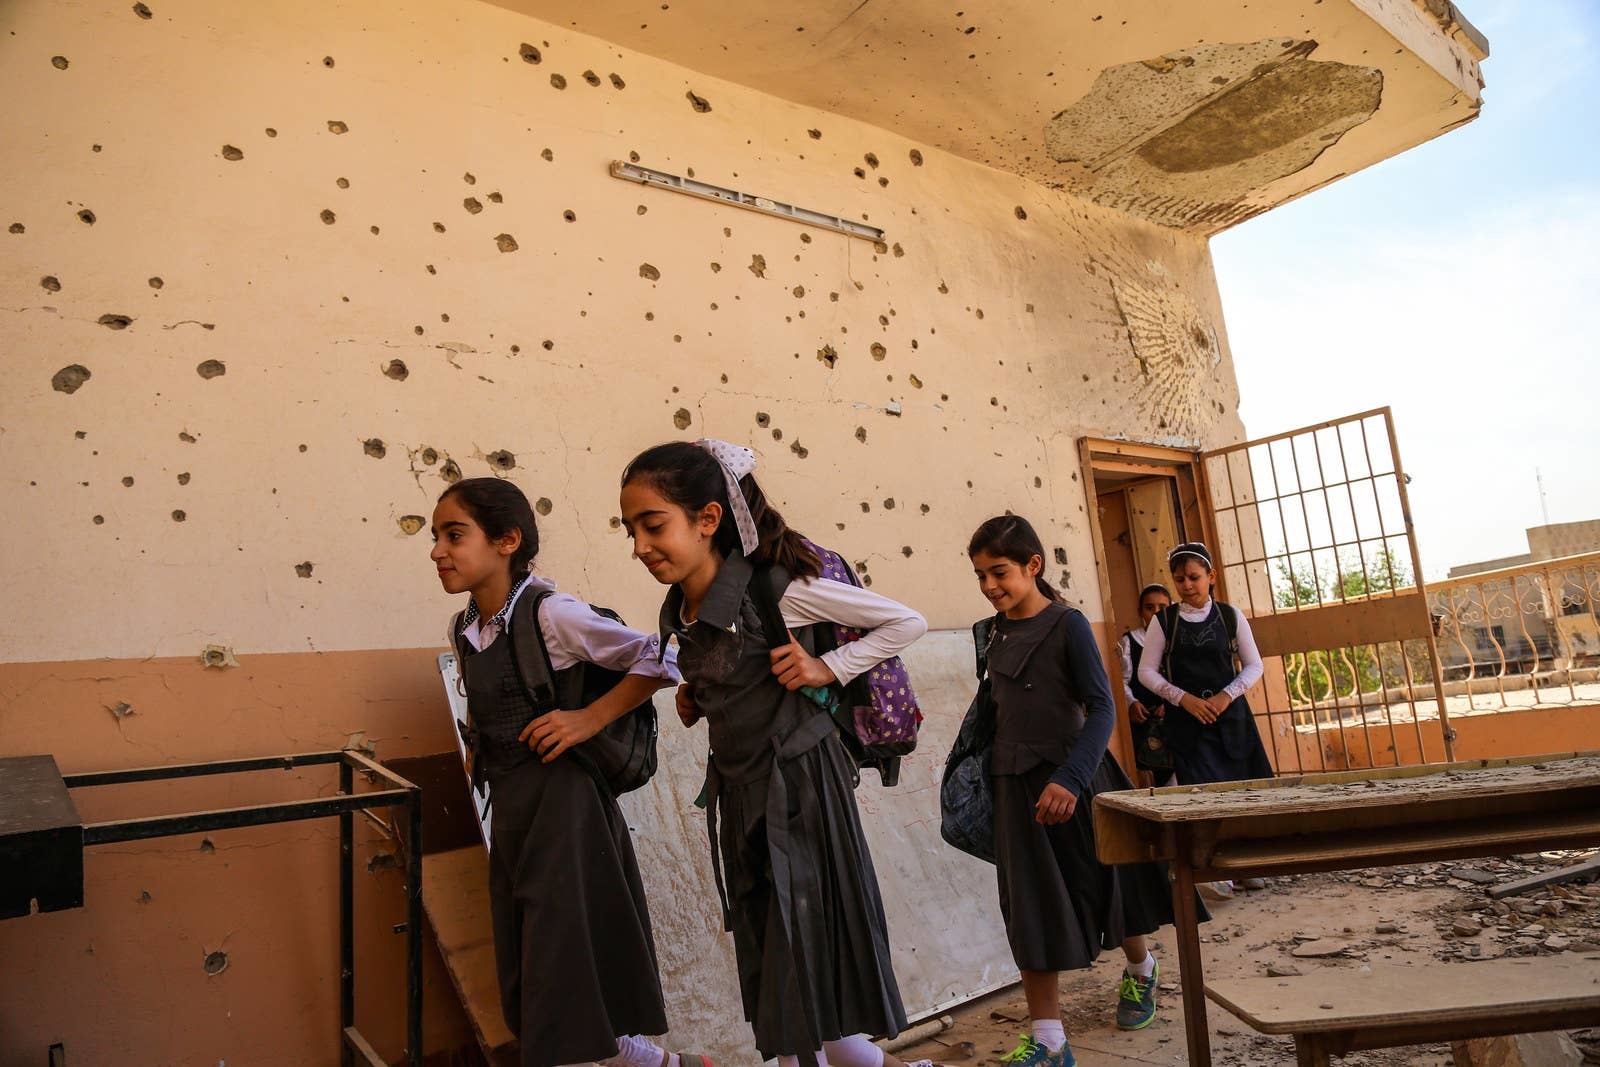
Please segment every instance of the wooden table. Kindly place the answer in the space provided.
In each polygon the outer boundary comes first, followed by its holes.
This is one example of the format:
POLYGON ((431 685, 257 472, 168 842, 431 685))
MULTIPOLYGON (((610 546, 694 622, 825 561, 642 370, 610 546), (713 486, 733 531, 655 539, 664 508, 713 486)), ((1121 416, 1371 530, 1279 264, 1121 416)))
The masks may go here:
POLYGON ((1197 881, 1342 870, 1479 856, 1496 856, 1600 845, 1600 751, 1350 772, 1100 794, 1093 808, 1099 856, 1107 864, 1165 860, 1170 869, 1190 1067, 1209 1067, 1211 1061, 1194 889, 1197 881))

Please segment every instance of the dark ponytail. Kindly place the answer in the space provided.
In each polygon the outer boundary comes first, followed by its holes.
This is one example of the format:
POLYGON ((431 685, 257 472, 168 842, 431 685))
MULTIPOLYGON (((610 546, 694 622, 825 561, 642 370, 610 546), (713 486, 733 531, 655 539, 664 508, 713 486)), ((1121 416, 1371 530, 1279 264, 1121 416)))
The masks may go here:
POLYGON ((477 477, 461 480, 451 485, 440 494, 438 502, 454 497, 492 541, 505 536, 513 530, 521 530, 522 542, 510 558, 511 575, 515 578, 527 572, 538 554, 539 536, 534 512, 526 496, 515 484, 503 479, 491 477, 477 477))
MULTIPOLYGON (((724 558, 743 554, 735 521, 730 512, 725 475, 721 463, 707 451, 689 442, 678 441, 657 445, 639 454, 627 466, 622 477, 623 487, 640 478, 693 519, 708 503, 717 502, 724 512, 712 541, 724 558)), ((770 504, 752 475, 743 476, 738 484, 755 524, 759 543, 750 557, 753 563, 781 565, 794 578, 817 578, 821 572, 819 559, 796 531, 787 526, 781 514, 770 504)))
POLYGON ((1057 591, 1043 576, 1045 553, 1039 536, 1027 520, 1019 516, 1007 514, 986 520, 973 534, 968 545, 969 557, 981 552, 1014 562, 1025 567, 1035 556, 1041 560, 1041 573, 1035 578, 1038 589, 1049 599, 1058 602, 1062 599, 1057 591))

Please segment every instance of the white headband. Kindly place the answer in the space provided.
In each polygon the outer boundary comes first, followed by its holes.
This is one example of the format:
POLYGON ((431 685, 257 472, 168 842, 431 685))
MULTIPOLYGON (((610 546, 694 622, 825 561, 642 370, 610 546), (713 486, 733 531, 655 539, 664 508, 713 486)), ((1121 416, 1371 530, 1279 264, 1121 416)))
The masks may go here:
POLYGON ((715 439, 698 439, 694 444, 712 455, 723 469, 730 507, 744 555, 748 556, 755 551, 759 543, 755 522, 739 484, 741 478, 754 472, 756 465, 756 455, 751 449, 715 439))

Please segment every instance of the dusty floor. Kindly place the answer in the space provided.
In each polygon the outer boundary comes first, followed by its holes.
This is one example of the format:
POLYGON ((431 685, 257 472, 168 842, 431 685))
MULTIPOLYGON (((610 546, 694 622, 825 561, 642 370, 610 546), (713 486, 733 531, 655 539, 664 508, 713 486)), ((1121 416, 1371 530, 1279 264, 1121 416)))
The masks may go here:
MULTIPOLYGON (((1374 962, 1423 965, 1443 960, 1467 967, 1473 959, 1567 952, 1600 956, 1600 884, 1590 878, 1493 901, 1486 892, 1490 885, 1587 858, 1588 853, 1550 853, 1507 860, 1489 859, 1275 879, 1261 892, 1239 892, 1233 900, 1213 905, 1213 921, 1201 928, 1208 975, 1312 974, 1319 968, 1359 968, 1374 962)), ((1113 1026, 1115 987, 1122 965, 1121 953, 1106 953, 1092 969, 1064 976, 1062 1006, 1069 1040, 1082 1067, 1112 1067, 1135 1064, 1179 1065, 1187 1062, 1176 951, 1169 928, 1155 936, 1162 976, 1157 1020, 1142 1032, 1122 1033, 1113 1026)), ((996 1064, 1026 1028, 1027 1015, 1020 987, 1012 987, 955 1010, 953 1029, 898 1053, 905 1060, 925 1058, 962 1067, 996 1064)), ((1295 1058, 1290 1040, 1260 1036, 1218 1006, 1208 1006, 1214 1064, 1227 1065, 1294 1064, 1295 1058)), ((1337 1062, 1357 1067, 1443 1067, 1453 1062, 1448 1045, 1361 1052, 1337 1062)))

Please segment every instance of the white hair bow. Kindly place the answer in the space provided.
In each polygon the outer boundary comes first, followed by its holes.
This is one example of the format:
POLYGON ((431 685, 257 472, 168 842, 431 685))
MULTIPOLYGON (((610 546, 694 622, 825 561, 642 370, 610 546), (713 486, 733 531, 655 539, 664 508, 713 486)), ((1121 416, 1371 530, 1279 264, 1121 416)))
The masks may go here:
POLYGON ((712 455, 722 467, 726 483, 730 508, 740 540, 743 554, 747 556, 754 552, 759 543, 756 525, 739 484, 741 478, 754 472, 756 465, 756 455, 751 449, 716 439, 698 439, 694 444, 712 455))

